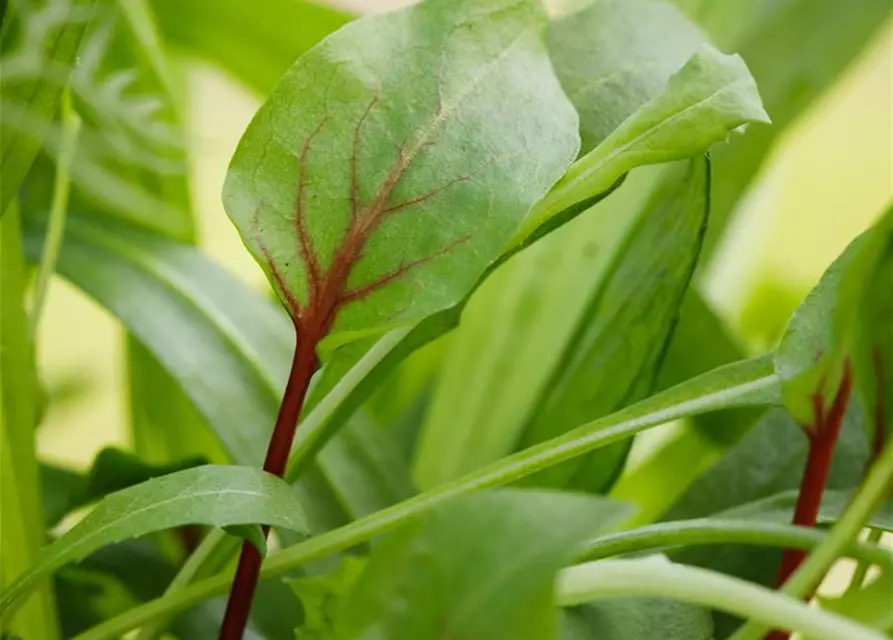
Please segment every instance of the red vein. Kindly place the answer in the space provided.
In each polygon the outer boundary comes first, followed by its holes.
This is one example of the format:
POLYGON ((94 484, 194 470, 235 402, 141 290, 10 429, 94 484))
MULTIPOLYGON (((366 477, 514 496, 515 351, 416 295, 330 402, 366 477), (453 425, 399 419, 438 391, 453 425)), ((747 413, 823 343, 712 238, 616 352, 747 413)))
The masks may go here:
POLYGON ((403 201, 385 208, 384 215, 390 215, 408 208, 422 203, 427 201, 443 192, 455 184, 469 180, 473 177, 473 174, 467 174, 453 179, 441 186, 434 189, 426 194, 403 201))
POLYGON ((372 109, 379 100, 379 94, 377 89, 376 94, 366 107, 358 121, 354 129, 353 140, 353 146, 351 156, 351 218, 353 222, 359 215, 360 207, 359 194, 358 158, 360 153, 361 134, 363 125, 372 109))
POLYGON ((275 263, 268 249, 262 244, 259 245, 264 256, 269 269, 273 276, 280 294, 285 299, 288 310, 293 320, 297 319, 301 313, 300 303, 292 292, 288 287, 282 274, 275 263))
POLYGON ((305 139, 298 161, 298 184, 296 198, 294 221, 295 231, 298 239, 301 255, 307 267, 308 275, 308 297, 310 301, 317 297, 319 285, 322 274, 319 258, 315 250, 307 227, 306 212, 307 162, 311 145, 329 118, 327 117, 322 118, 315 128, 305 139))
POLYGON ((413 268, 430 262, 447 253, 459 245, 469 240, 471 236, 465 236, 432 254, 409 262, 405 262, 398 267, 382 275, 372 282, 357 287, 344 292, 340 296, 338 303, 339 308, 366 297, 375 291, 380 289, 403 276, 413 268))
MULTIPOLYGON (((398 158, 369 204, 361 207, 359 183, 359 152, 363 126, 378 99, 377 94, 365 109, 354 129, 354 141, 351 156, 351 219, 328 267, 324 270, 314 247, 308 226, 306 197, 308 160, 313 141, 329 118, 323 118, 304 141, 298 159, 298 182, 294 214, 294 227, 301 256, 306 265, 308 294, 306 304, 301 306, 265 247, 259 243, 274 279, 292 314, 297 335, 293 363, 265 460, 264 469, 278 477, 283 475, 311 378, 318 365, 316 354, 317 346, 330 330, 340 309, 345 305, 365 297, 403 276, 412 269, 431 261, 468 239, 463 237, 437 252, 423 258, 404 263, 370 283, 351 289, 347 288, 348 276, 361 257, 371 234, 388 216, 430 199, 450 186, 471 177, 463 175, 428 193, 388 207, 387 202, 405 175, 414 158, 429 143, 422 138, 407 152, 402 146, 398 150, 398 158)), ((260 571, 261 558, 256 548, 246 541, 243 545, 220 633, 219 640, 240 640, 246 626, 260 571)), ((262 530, 266 536, 270 528, 266 527, 262 530)))

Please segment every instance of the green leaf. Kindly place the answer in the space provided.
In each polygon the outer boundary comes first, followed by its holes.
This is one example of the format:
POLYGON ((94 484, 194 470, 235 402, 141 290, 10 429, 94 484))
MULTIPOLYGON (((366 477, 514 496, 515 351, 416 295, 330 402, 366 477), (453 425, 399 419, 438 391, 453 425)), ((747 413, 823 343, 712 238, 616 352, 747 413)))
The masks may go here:
POLYGON ((154 532, 188 524, 208 524, 216 526, 262 523, 307 533, 307 525, 300 503, 290 487, 279 479, 254 468, 211 465, 186 470, 154 479, 107 496, 82 520, 64 535, 43 549, 36 565, 14 583, 0 598, 0 611, 9 616, 16 605, 39 584, 40 580, 67 563, 79 560, 105 545, 154 532))
POLYGON ((224 204, 245 242, 262 266, 306 339, 317 344, 324 336, 329 349, 367 334, 416 321, 459 302, 498 255, 519 221, 565 170, 578 151, 577 117, 554 75, 540 35, 546 21, 544 11, 537 0, 427 0, 417 6, 352 22, 310 51, 286 74, 249 126, 236 151, 224 186, 224 204))
MULTIPOLYGON (((647 457, 631 468, 627 467, 609 494, 616 499, 634 504, 639 508, 634 523, 646 523, 661 518, 704 471, 756 425, 764 410, 758 407, 744 407, 695 416, 674 428, 671 434, 649 451, 647 457)), ((732 337, 723 323, 695 290, 690 288, 682 305, 679 318, 658 375, 655 389, 664 389, 716 367, 741 359, 745 351, 732 337)))
POLYGON ((207 461, 199 457, 164 465, 153 465, 145 463, 142 459, 130 453, 114 448, 108 447, 99 451, 86 476, 64 468, 45 464, 41 465, 42 484, 45 506, 45 523, 47 527, 52 527, 71 511, 114 492, 140 483, 150 479, 203 464, 207 461))
MULTIPOLYGON (((671 167, 661 174, 643 206, 643 212, 597 295, 590 299, 589 306, 545 388, 537 412, 526 430, 522 443, 528 446, 555 436, 571 427, 608 414, 650 394, 699 255, 701 241, 707 222, 709 203, 709 167, 707 161, 698 159, 684 165, 671 167)), ((613 482, 623 465, 630 443, 623 443, 560 467, 554 467, 533 481, 591 491, 602 491, 613 482)))
POLYGON ((376 546, 367 566, 338 616, 334 636, 340 640, 372 637, 421 640, 449 637, 484 640, 493 638, 536 639, 554 637, 558 626, 553 588, 556 571, 572 558, 576 548, 592 533, 618 524, 630 512, 622 505, 593 498, 560 493, 503 491, 474 495, 441 505, 416 522, 410 522, 376 546))
POLYGON ((303 612, 303 623, 296 631, 297 640, 321 640, 331 636, 338 610, 343 606, 343 602, 349 595, 366 565, 366 560, 352 556, 345 556, 334 570, 324 575, 296 578, 286 581, 301 601, 303 612))
MULTIPOLYGON (((0 220, 0 520, 3 524, 0 539, 0 554, 3 558, 0 585, 6 592, 11 583, 29 570, 35 563, 45 535, 39 470, 36 455, 35 432, 37 425, 37 399, 38 391, 33 349, 25 308, 26 278, 18 206, 14 200, 10 213, 0 220)), ((53 640, 59 636, 52 591, 47 587, 26 607, 16 624, 4 624, 3 628, 32 637, 36 640, 53 640)))
POLYGON ((893 207, 889 207, 870 233, 878 239, 879 251, 877 259, 866 278, 862 296, 858 303, 853 360, 855 383, 865 407, 868 420, 873 455, 878 455, 886 439, 893 436, 893 324, 890 320, 893 316, 893 207))
POLYGON ((641 598, 620 598, 605 602, 598 601, 568 609, 565 614, 563 640, 640 640, 651 637, 659 629, 661 640, 713 640, 713 622, 709 612, 705 609, 670 600, 641 598))
MULTIPOLYGON (((694 164, 644 172, 634 176, 606 200, 500 268, 472 298, 455 335, 422 435, 416 462, 416 478, 422 487, 430 487, 505 456, 518 446, 540 442, 647 395, 693 268, 706 215, 707 162, 697 160, 694 164)), ((614 475, 628 448, 625 443, 591 461, 607 474, 575 485, 598 491, 614 475)), ((556 485, 568 481, 568 468, 556 485)))
MULTIPOLYGON (((357 545, 393 529, 451 498, 506 484, 600 447, 615 443, 655 426, 684 417, 737 406, 779 403, 778 380, 768 359, 760 358, 738 362, 715 370, 552 440, 512 455, 485 468, 342 527, 271 555, 266 560, 260 573, 267 577, 277 576, 305 563, 357 545)), ((79 640, 110 640, 158 616, 172 615, 230 588, 229 576, 219 576, 200 581, 171 595, 134 609, 124 615, 102 624, 79 640)))
POLYGON ((580 115, 581 149, 585 154, 604 140, 640 107, 663 92, 671 75, 680 69, 706 40, 700 29, 672 4, 658 0, 599 0, 574 13, 552 20, 547 31, 547 43, 552 61, 562 85, 580 115))
POLYGON ((241 0, 150 0, 161 30, 166 40, 177 47, 217 65, 250 88, 263 95, 268 93, 293 62, 330 33, 347 23, 351 16, 333 8, 299 0, 258 0, 248 3, 241 0))
POLYGON ((503 264, 476 290, 462 311, 461 324, 450 336, 450 343, 420 435, 414 462, 414 475, 420 487, 429 488, 487 464, 514 451, 554 372, 560 369, 562 352, 573 349, 576 329, 592 322, 595 311, 591 302, 604 283, 608 271, 639 221, 647 217, 647 203, 661 170, 645 169, 635 173, 610 197, 503 264))
MULTIPOLYGON (((39 28, 22 28, 22 42, 3 42, 3 54, 0 60, 0 73, 4 110, 27 113, 29 121, 37 123, 32 127, 16 126, 16 118, 3 119, 0 149, 0 217, 4 214, 18 191, 47 136, 58 111, 62 93, 88 25, 97 5, 97 0, 76 0, 66 3, 60 8, 54 0, 44 0, 34 3, 20 16, 20 20, 39 28)), ((4 40, 12 33, 13 29, 3 29, 4 40)), ((6 15, 4 22, 13 20, 12 15, 6 15)))
POLYGON ((875 273, 882 258, 888 240, 886 222, 882 221, 857 237, 824 273, 821 279, 792 317, 776 352, 775 362, 777 371, 783 382, 783 393, 786 406, 796 420, 807 428, 813 428, 816 418, 813 398, 822 398, 822 411, 834 398, 843 379, 845 363, 850 361, 855 344, 858 323, 862 312, 861 306, 871 274, 875 273))
POLYGON ((740 57, 722 54, 704 44, 668 82, 665 91, 640 107, 594 149, 578 160, 548 194, 526 218, 513 239, 513 244, 518 244, 530 237, 553 217, 578 203, 586 201, 609 190, 614 183, 636 166, 662 163, 688 158, 705 152, 715 143, 725 140, 730 131, 752 122, 768 122, 754 82, 740 57))
POLYGON ((397 442, 390 431, 374 425, 361 412, 338 432, 318 455, 318 465, 322 474, 326 477, 349 516, 353 519, 368 515, 399 502, 413 495, 415 490, 409 475, 407 461, 401 456, 397 442))
POLYGON ((738 52, 746 62, 759 88, 766 109, 773 121, 772 125, 756 128, 715 151, 712 158, 715 164, 712 221, 705 242, 707 251, 712 254, 736 206, 785 130, 819 98, 857 58, 859 54, 884 26, 891 12, 888 0, 862 0, 858 2, 841 2, 837 0, 793 0, 782 2, 772 0, 674 0, 700 23, 721 50, 738 52))

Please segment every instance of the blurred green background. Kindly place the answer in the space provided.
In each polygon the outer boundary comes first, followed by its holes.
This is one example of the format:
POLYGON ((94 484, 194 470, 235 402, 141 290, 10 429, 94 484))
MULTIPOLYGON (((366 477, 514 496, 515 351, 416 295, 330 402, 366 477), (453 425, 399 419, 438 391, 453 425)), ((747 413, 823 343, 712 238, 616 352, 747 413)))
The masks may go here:
MULTIPOLYGON (((759 350, 769 347, 796 306, 831 261, 857 233, 865 228, 893 196, 893 26, 887 24, 835 84, 786 132, 743 205, 729 237, 709 271, 707 293, 727 321, 759 350)), ((121 376, 123 332, 117 320, 62 279, 54 279, 39 340, 39 364, 51 391, 58 397, 39 436, 39 450, 46 459, 83 469, 103 445, 127 445, 126 408, 121 376)), ((243 247, 221 206, 220 193, 226 167, 240 135, 261 101, 214 68, 172 52, 187 102, 193 196, 200 224, 200 245, 215 261, 257 288, 267 287, 263 275, 243 247)), ((363 13, 407 4, 406 0, 359 1, 337 5, 363 13)))

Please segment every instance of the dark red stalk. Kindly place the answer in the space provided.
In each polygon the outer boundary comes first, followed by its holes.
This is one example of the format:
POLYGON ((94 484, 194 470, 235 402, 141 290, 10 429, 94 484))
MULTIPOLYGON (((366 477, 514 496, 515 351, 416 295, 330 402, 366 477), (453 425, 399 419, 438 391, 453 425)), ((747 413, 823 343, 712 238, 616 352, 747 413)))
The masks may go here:
MULTIPOLYGON (((809 440, 809 450, 793 519, 793 525, 813 528, 816 524, 821 500, 826 484, 832 457, 852 390, 852 373, 848 359, 844 366, 843 378, 829 410, 826 415, 822 403, 822 397, 820 393, 813 397, 814 423, 803 429, 809 440)), ((807 553, 803 550, 787 549, 783 555, 776 584, 777 588, 782 587, 805 559, 807 553)), ((787 640, 791 635, 785 631, 776 630, 767 635, 766 640, 787 640)))
MULTIPOLYGON (((317 366, 315 342, 300 340, 296 348, 289 377, 265 459, 264 470, 279 477, 283 476, 295 434, 297 422, 304 402, 311 378, 317 366)), ((220 633, 220 640, 240 640, 247 624, 254 593, 258 580, 262 558, 254 545, 246 541, 243 545, 220 633)), ((265 536, 269 533, 269 526, 262 528, 265 536)))
MULTIPOLYGON (((424 138, 406 148, 399 148, 395 163, 369 202, 364 204, 360 201, 359 154, 362 127, 378 100, 377 94, 368 104, 354 128, 351 168, 350 221, 328 264, 324 266, 314 246, 307 219, 307 164, 312 143, 329 119, 324 117, 305 139, 298 157, 298 178, 293 222, 297 248, 306 271, 306 301, 299 301, 266 247, 257 239, 273 281, 295 325, 297 342, 290 374, 268 448, 263 470, 279 477, 283 477, 310 380, 318 366, 316 350, 320 342, 330 331, 339 312, 344 306, 363 299, 404 276, 410 271, 439 257, 468 239, 463 237, 424 257, 405 261, 370 282, 349 286, 348 281, 352 268, 361 258, 370 236, 389 218, 435 197, 450 187, 474 178, 473 173, 457 177, 426 193, 395 202, 390 198, 400 184, 414 157, 427 146, 424 138)), ((223 640, 241 640, 247 623, 262 561, 257 549, 246 541, 243 545, 219 638, 223 640)), ((268 535, 269 527, 263 527, 264 535, 268 535)))

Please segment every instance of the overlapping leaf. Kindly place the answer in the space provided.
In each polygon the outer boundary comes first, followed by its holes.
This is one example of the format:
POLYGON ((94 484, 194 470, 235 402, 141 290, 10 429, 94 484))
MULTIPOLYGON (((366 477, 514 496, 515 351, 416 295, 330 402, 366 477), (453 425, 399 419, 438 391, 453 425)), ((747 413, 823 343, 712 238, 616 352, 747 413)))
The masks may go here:
POLYGON ((498 638, 541 639, 556 637, 558 611, 554 603, 554 580, 558 569, 571 559, 576 548, 588 535, 619 523, 628 512, 624 505, 587 497, 560 493, 503 491, 470 496, 445 504, 429 512, 424 518, 408 523, 375 548, 368 565, 336 618, 334 637, 343 640, 370 637, 413 640, 459 637, 469 640, 498 638))
POLYGON ((107 496, 82 520, 64 535, 43 549, 34 567, 11 586, 0 599, 0 608, 5 616, 43 577, 69 562, 76 561, 107 544, 187 524, 211 524, 217 526, 260 523, 279 526, 307 534, 307 525, 301 505, 291 488, 279 479, 254 468, 213 465, 193 468, 150 480, 107 496))
POLYGON ((316 343, 329 334, 329 345, 347 342, 352 336, 414 321, 459 302, 495 258, 525 213, 564 172, 578 150, 577 117, 555 78, 541 36, 546 21, 544 10, 536 0, 428 0, 417 6, 351 23, 310 51, 287 73, 250 124, 234 156, 223 193, 226 207, 247 245, 265 269, 306 339, 316 343))

